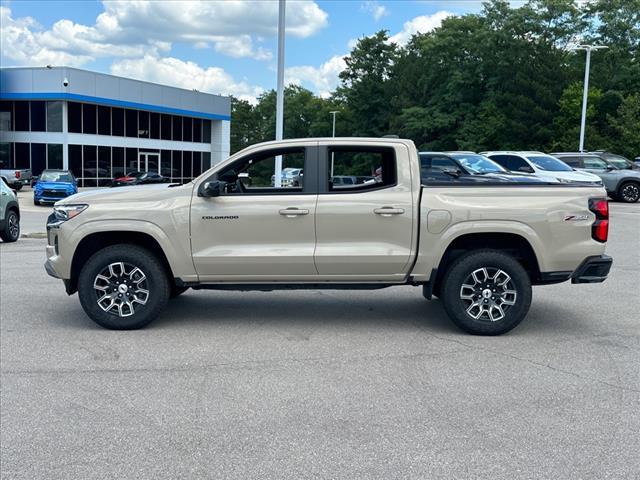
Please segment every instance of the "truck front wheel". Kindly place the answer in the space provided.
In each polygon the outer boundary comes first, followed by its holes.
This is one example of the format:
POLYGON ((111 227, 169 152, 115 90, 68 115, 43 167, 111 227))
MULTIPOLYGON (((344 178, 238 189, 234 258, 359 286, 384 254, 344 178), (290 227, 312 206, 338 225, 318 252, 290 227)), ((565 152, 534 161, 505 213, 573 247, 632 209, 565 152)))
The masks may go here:
POLYGON ((160 261, 149 251, 136 245, 118 244, 99 250, 82 267, 78 280, 78 291, 81 304, 87 315, 98 324, 109 329, 123 330, 143 328, 157 317, 166 306, 170 295, 170 284, 166 273, 160 261))
POLYGON ((520 263, 509 255, 495 250, 477 250, 465 254, 454 261, 445 274, 441 288, 441 296, 445 309, 452 321, 460 328, 469 333, 479 335, 498 335, 508 332, 519 324, 528 312, 532 297, 530 277, 520 263))

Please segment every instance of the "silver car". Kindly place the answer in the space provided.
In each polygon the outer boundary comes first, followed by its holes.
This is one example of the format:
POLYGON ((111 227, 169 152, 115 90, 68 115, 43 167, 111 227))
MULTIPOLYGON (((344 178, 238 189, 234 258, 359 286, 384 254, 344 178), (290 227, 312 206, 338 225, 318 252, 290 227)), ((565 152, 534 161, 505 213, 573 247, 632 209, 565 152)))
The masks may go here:
POLYGON ((3 179, 0 182, 0 238, 5 242, 14 242, 18 240, 20 233, 20 214, 18 202, 16 195, 3 179))

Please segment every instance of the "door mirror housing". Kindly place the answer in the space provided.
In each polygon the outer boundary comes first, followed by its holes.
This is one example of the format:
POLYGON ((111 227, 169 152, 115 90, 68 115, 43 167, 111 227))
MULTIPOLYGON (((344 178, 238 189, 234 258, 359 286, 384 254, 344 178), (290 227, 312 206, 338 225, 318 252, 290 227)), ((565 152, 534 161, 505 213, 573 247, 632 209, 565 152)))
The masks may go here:
POLYGON ((460 176, 462 173, 462 171, 458 169, 452 168, 448 168, 443 170, 443 173, 454 177, 456 178, 460 176))
POLYGON ((534 169, 532 167, 528 166, 522 166, 518 168, 518 171, 528 173, 535 173, 534 169))
POLYGON ((207 197, 217 197, 221 195, 223 189, 221 184, 224 183, 217 180, 213 180, 204 183, 200 190, 200 196, 207 197))

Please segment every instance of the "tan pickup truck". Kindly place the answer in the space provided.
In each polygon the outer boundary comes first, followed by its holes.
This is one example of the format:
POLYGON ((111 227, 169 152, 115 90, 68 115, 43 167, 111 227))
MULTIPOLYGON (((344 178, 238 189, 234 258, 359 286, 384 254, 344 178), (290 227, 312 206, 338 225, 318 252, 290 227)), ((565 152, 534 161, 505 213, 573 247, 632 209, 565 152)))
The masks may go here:
POLYGON ((48 222, 47 273, 63 280, 68 294, 78 293, 83 309, 96 323, 111 329, 143 328, 162 312, 170 298, 190 289, 272 290, 282 288, 375 289, 398 285, 420 286, 426 299, 438 296, 454 323, 469 333, 495 335, 511 330, 525 317, 531 303, 531 286, 564 282, 583 283, 605 281, 613 260, 604 254, 608 231, 608 205, 603 187, 502 179, 479 183, 423 182, 418 152, 411 141, 398 139, 322 138, 263 143, 244 149, 185 185, 155 185, 96 190, 77 194, 56 203, 48 222), (303 169, 300 185, 271 185, 275 167, 303 169), (331 180, 350 177, 351 183, 331 180))

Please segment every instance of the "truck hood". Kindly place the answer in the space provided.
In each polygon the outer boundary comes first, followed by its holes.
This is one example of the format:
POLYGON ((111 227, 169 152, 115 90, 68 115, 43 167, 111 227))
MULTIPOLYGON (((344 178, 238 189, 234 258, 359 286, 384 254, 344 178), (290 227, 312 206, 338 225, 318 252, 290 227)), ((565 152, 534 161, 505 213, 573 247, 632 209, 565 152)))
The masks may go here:
POLYGON ((193 190, 193 183, 189 183, 184 185, 168 184, 157 184, 141 185, 112 188, 100 188, 75 194, 57 202, 55 205, 86 204, 90 205, 94 204, 125 203, 130 203, 135 209, 135 204, 139 202, 160 201, 175 196, 178 190, 186 189, 193 190))
POLYGON ((588 182, 601 183, 601 179, 596 175, 589 172, 583 171, 576 170, 572 171, 566 171, 550 172, 548 171, 544 174, 565 180, 579 182, 588 182))

